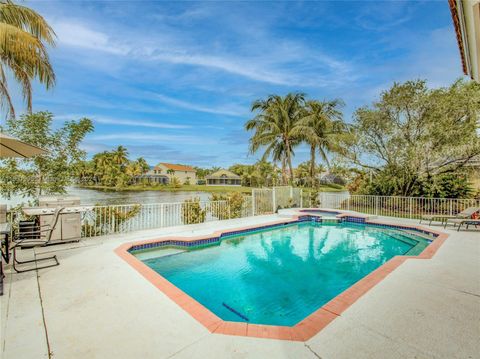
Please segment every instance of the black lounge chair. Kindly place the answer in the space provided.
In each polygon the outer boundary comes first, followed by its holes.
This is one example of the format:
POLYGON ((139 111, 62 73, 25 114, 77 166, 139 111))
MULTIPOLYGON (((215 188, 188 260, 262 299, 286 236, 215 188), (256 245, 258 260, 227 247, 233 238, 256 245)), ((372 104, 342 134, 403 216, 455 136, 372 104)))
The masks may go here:
POLYGON ((471 218, 472 215, 477 212, 480 211, 480 207, 469 207, 460 212, 455 215, 434 214, 432 215, 422 215, 420 219, 420 224, 424 221, 429 221, 429 226, 434 221, 439 221, 444 225, 445 225, 447 221, 454 219, 467 219, 471 218))

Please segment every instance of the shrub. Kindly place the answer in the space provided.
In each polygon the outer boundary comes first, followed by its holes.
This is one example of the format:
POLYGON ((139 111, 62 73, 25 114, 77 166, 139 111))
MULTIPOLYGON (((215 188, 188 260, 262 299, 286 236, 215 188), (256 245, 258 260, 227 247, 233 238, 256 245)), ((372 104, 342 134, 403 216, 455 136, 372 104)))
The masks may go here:
POLYGON ((241 218, 244 208, 244 196, 239 192, 231 192, 229 193, 212 193, 210 200, 213 201, 228 201, 229 206, 226 208, 221 207, 215 210, 214 216, 220 219, 233 218, 241 218))
POLYGON ((201 223, 205 222, 206 216, 206 210, 201 208, 199 196, 194 198, 185 200, 182 206, 182 220, 184 224, 192 224, 201 223))
POLYGON ((110 234, 119 232, 121 229, 121 225, 130 219, 135 217, 140 211, 141 207, 140 205, 135 205, 127 211, 121 211, 113 206, 102 207, 104 206, 96 205, 100 207, 94 207, 93 212, 93 218, 86 220, 82 226, 82 236, 94 236, 110 234))
POLYGON ((182 185, 180 181, 177 177, 176 178, 175 176, 171 178, 170 182, 170 186, 174 188, 181 188, 182 185))

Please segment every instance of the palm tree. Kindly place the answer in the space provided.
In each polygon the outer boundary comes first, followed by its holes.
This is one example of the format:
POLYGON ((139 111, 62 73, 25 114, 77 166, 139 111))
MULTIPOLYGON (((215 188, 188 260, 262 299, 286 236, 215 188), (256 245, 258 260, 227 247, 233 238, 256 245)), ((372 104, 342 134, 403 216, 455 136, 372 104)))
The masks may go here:
POLYGON ((252 105, 251 111, 259 111, 256 116, 245 124, 246 130, 256 130, 250 141, 250 150, 252 154, 256 152, 262 147, 266 147, 262 160, 272 155, 274 161, 281 161, 284 181, 286 177, 286 165, 289 169, 290 182, 293 183, 293 176, 292 157, 294 147, 299 144, 300 140, 297 128, 303 113, 302 109, 305 101, 305 95, 301 93, 290 93, 285 96, 271 95, 265 100, 257 100, 252 105))
POLYGON ((298 125, 296 129, 298 133, 310 146, 310 180, 312 187, 314 186, 315 170, 315 155, 317 150, 329 169, 329 163, 327 153, 333 150, 336 142, 335 137, 344 131, 346 127, 342 119, 342 113, 340 109, 344 104, 341 100, 336 99, 331 101, 321 101, 313 100, 307 101, 304 109, 305 113, 298 125))
POLYGON ((125 147, 121 146, 118 146, 116 150, 113 153, 113 159, 114 163, 118 165, 122 168, 128 163, 128 151, 125 147))
POLYGON ((0 0, 0 44, 1 52, 0 75, 0 105, 5 108, 7 116, 15 117, 15 111, 10 94, 7 82, 7 72, 11 72, 16 81, 20 84, 27 105, 27 109, 30 113, 32 109, 32 88, 31 81, 36 78, 49 89, 55 84, 55 75, 51 65, 47 51, 47 45, 55 46, 55 33, 42 16, 31 9, 21 5, 15 4, 10 0, 0 0))
POLYGON ((150 168, 150 167, 146 161, 143 157, 139 157, 136 161, 138 164, 140 168, 141 174, 147 173, 150 168))

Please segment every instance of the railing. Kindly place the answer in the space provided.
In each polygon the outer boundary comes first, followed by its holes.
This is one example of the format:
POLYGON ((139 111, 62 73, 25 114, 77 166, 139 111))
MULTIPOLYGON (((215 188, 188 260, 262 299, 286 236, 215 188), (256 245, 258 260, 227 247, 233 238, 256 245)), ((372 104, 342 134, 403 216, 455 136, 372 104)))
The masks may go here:
POLYGON ((253 215, 259 215, 273 213, 282 208, 291 208, 302 207, 303 196, 302 195, 302 189, 289 186, 278 186, 280 187, 252 189, 252 209, 253 215))
POLYGON ((223 220, 231 218, 230 207, 228 201, 202 201, 198 202, 159 203, 151 204, 141 204, 97 206, 92 207, 82 215, 82 237, 91 237, 101 235, 106 235, 116 233, 123 233, 140 230, 167 227, 188 224, 202 223, 215 220, 223 220))
POLYGON ((356 211, 361 213, 370 214, 378 216, 387 216, 412 219, 418 219, 423 215, 454 215, 469 207, 475 206, 480 208, 480 199, 462 199, 440 198, 409 197, 393 196, 350 195, 344 194, 321 193, 320 197, 321 207, 356 211))
MULTIPOLYGON (((277 208, 298 207, 302 204, 301 189, 289 187, 277 187, 272 189, 254 189, 251 196, 244 196, 241 200, 234 199, 231 204, 229 200, 209 201, 190 201, 171 203, 138 204, 81 206, 76 215, 80 220, 80 230, 78 226, 78 219, 72 231, 81 231, 81 237, 84 238, 149 229, 201 223, 212 221, 246 217, 277 212, 277 208)), ((18 228, 19 222, 29 218, 21 210, 11 211, 10 221, 14 228, 18 228)))

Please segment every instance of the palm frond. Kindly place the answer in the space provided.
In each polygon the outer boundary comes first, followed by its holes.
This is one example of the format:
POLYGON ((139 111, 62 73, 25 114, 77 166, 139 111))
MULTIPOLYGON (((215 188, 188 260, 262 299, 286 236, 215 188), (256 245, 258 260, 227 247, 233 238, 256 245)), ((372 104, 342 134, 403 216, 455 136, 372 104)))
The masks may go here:
POLYGON ((0 22, 8 24, 28 32, 41 41, 44 41, 54 47, 56 35, 54 31, 41 15, 26 6, 15 4, 9 0, 0 3, 0 22))
POLYGON ((6 77, 3 68, 0 63, 0 107, 3 109, 7 108, 6 109, 6 117, 10 116, 14 118, 15 116, 15 110, 8 90, 8 86, 6 77))

